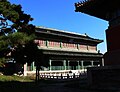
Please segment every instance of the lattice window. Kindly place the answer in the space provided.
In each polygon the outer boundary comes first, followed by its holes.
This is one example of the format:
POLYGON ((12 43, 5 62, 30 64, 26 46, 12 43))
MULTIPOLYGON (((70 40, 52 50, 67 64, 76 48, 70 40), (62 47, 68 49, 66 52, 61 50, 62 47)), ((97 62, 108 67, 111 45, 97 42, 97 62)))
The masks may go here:
POLYGON ((77 50, 77 44, 67 43, 63 43, 63 48, 74 48, 75 49, 76 48, 77 50))
POLYGON ((60 42, 49 41, 48 44, 49 42, 48 46, 51 47, 60 47, 60 42))
POLYGON ((79 45, 80 50, 88 50, 88 46, 86 45, 79 45))
POLYGON ((46 46, 46 43, 45 42, 47 41, 43 40, 36 40, 34 41, 37 45, 38 43, 38 46, 46 46))
POLYGON ((88 46, 88 49, 94 51, 96 51, 96 46, 88 46))

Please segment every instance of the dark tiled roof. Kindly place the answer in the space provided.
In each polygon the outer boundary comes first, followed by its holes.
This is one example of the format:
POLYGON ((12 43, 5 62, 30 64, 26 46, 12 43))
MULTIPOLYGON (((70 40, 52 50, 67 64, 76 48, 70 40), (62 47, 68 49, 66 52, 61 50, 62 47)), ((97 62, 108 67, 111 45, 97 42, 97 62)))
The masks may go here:
POLYGON ((61 30, 54 29, 42 27, 37 27, 36 30, 37 33, 42 33, 43 34, 56 36, 65 37, 72 39, 76 39, 81 40, 91 41, 94 42, 99 43, 103 42, 103 40, 95 39, 91 37, 90 37, 86 34, 82 35, 84 34, 75 33, 71 32, 69 32, 61 30))

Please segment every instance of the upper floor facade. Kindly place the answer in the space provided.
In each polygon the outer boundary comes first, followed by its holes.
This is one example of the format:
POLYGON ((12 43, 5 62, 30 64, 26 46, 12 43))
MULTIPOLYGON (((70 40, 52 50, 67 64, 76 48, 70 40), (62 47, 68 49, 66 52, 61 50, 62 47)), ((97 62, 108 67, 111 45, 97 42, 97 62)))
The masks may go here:
POLYGON ((82 35, 77 33, 68 32, 61 30, 54 29, 42 27, 36 27, 36 31, 37 39, 36 38, 35 43, 39 44, 38 45, 39 50, 40 49, 55 50, 65 51, 76 52, 82 52, 95 53, 99 53, 99 50, 97 49, 97 45, 102 42, 104 41, 102 40, 92 38, 85 34, 86 35, 82 35))

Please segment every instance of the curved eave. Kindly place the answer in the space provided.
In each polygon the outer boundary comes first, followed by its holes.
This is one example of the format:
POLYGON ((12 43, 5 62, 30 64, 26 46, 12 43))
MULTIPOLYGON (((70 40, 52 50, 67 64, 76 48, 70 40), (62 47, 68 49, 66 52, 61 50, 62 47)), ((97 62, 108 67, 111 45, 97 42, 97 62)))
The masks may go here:
POLYGON ((120 0, 85 0, 84 2, 76 3, 75 2, 75 6, 76 10, 74 11, 79 12, 80 12, 93 16, 100 18, 104 20, 108 21, 110 20, 106 17, 107 13, 113 11, 117 9, 120 9, 120 0))
POLYGON ((103 54, 101 53, 91 53, 79 52, 75 52, 65 51, 51 50, 42 50, 43 54, 47 55, 51 55, 64 56, 69 56, 82 57, 103 57, 103 54))
POLYGON ((88 7, 76 7, 76 8, 75 12, 79 12, 87 14, 91 16, 93 16, 107 21, 109 20, 106 18, 106 12, 100 9, 98 10, 95 9, 97 8, 91 9, 91 6, 90 8, 88 7))

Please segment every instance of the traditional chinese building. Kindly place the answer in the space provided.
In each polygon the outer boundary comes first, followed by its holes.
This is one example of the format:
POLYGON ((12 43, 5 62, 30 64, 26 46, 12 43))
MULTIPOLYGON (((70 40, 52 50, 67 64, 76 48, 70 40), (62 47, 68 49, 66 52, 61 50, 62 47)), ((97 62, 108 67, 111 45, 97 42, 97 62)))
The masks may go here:
POLYGON ((75 3, 76 10, 74 11, 79 12, 85 13, 89 15, 94 16, 98 18, 100 18, 109 22, 109 26, 107 30, 106 30, 107 46, 107 52, 104 56, 106 66, 107 65, 116 65, 120 64, 120 42, 119 44, 120 40, 120 0, 82 0, 81 2, 75 3))
MULTIPOLYGON (((44 55, 44 59, 48 58, 49 60, 49 67, 47 68, 43 67, 42 70, 45 71, 52 71, 73 70, 77 70, 86 69, 86 67, 97 66, 103 65, 102 59, 103 55, 97 49, 97 45, 102 42, 104 41, 102 40, 92 38, 85 34, 86 35, 82 35, 77 33, 68 32, 60 30, 47 28, 43 27, 38 27, 36 28, 37 40, 36 38, 35 43, 38 43, 38 47, 42 52, 44 55)), ((26 64, 26 65, 23 66, 27 66, 25 70, 29 71, 33 71, 35 70, 34 61, 31 65, 31 66, 26 64)))

